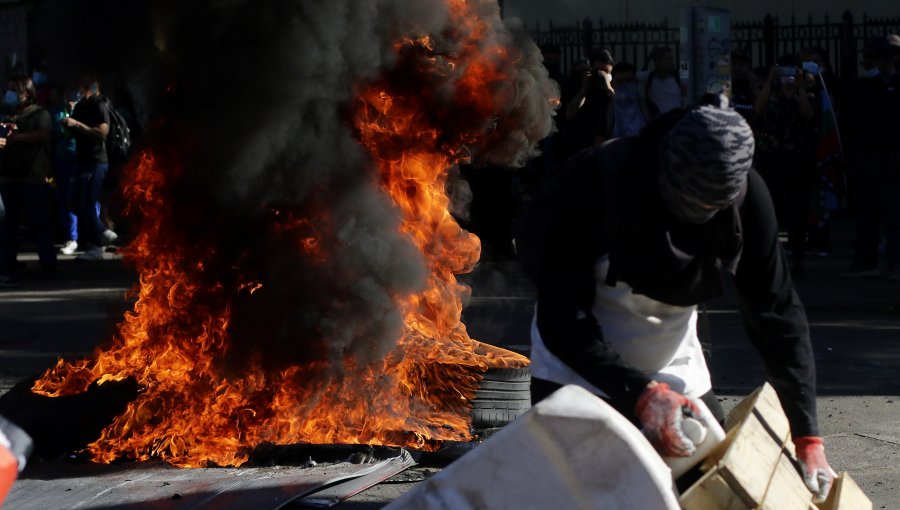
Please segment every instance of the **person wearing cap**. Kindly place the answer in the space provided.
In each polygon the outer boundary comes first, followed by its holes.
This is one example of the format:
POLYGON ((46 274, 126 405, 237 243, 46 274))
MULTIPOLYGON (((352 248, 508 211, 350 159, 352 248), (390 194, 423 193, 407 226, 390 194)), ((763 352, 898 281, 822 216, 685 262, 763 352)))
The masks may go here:
POLYGON ((723 273, 731 274, 748 336, 761 355, 768 378, 778 394, 787 415, 807 485, 820 497, 825 497, 835 474, 827 462, 817 424, 815 366, 805 311, 795 291, 778 238, 778 227, 768 189, 753 168, 754 136, 747 122, 734 110, 703 106, 687 111, 677 109, 652 121, 638 137, 616 139, 571 157, 538 194, 521 223, 517 242, 521 265, 539 289, 532 327, 532 400, 537 403, 563 385, 577 384, 600 396, 640 427, 662 456, 688 456, 695 448, 680 428, 685 407, 693 408, 692 399, 701 399, 721 422, 723 417, 697 335, 697 305, 723 294, 723 273))

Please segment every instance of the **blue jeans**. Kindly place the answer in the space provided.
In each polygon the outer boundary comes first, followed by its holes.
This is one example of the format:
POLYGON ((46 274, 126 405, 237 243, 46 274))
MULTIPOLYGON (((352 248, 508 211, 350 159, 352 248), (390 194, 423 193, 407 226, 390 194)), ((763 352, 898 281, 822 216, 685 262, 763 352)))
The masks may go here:
POLYGON ((47 184, 41 183, 32 183, 15 182, 0 184, 0 195, 5 206, 5 217, 0 235, 0 251, 2 255, 0 262, 0 273, 11 274, 15 272, 18 249, 18 228, 24 213, 27 217, 32 234, 36 242, 41 266, 44 271, 53 274, 56 269, 56 253, 54 245, 50 209, 50 203, 47 184))
POLYGON ((108 168, 108 163, 78 163, 79 173, 78 180, 79 184, 78 197, 76 210, 78 211, 79 223, 83 237, 87 243, 98 247, 102 245, 102 233, 106 228, 100 220, 99 215, 100 205, 99 201, 103 184, 108 168))
POLYGON ((75 195, 78 172, 78 165, 73 161, 56 158, 53 163, 54 174, 56 183, 56 195, 60 216, 60 220, 65 232, 67 240, 78 241, 78 217, 76 213, 75 195))

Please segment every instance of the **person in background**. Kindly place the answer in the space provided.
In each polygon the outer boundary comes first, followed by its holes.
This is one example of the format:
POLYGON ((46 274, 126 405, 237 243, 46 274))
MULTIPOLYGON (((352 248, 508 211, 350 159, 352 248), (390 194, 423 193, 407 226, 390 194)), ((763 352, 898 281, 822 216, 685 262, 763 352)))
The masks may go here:
POLYGON ((900 234, 890 213, 897 202, 897 122, 896 101, 896 89, 890 91, 894 69, 890 40, 878 39, 868 41, 863 51, 863 74, 856 82, 846 102, 847 106, 844 110, 845 140, 850 162, 850 177, 851 207, 855 216, 856 240, 853 260, 848 271, 840 274, 846 278, 876 277, 881 275, 879 250, 882 226, 887 226, 889 269, 894 270, 900 247, 900 234))
POLYGON ((798 278, 803 276, 803 262, 809 223, 808 216, 811 200, 814 164, 812 148, 815 137, 817 109, 807 87, 807 77, 800 66, 800 62, 795 57, 781 57, 778 66, 771 67, 768 78, 757 99, 754 110, 758 119, 757 128, 758 165, 760 173, 770 188, 780 226, 788 231, 788 247, 792 260, 792 270, 798 278))
POLYGON ((565 116, 567 120, 567 128, 564 138, 568 148, 564 155, 569 156, 583 149, 605 141, 609 137, 606 131, 607 115, 614 94, 611 84, 611 72, 615 62, 610 52, 604 49, 593 51, 590 58, 590 67, 582 72, 578 90, 565 106, 565 116))
POLYGON ((50 164, 48 150, 51 127, 51 119, 48 111, 36 103, 36 93, 32 80, 26 76, 17 76, 10 80, 3 104, 11 114, 12 125, 7 124, 0 142, 2 153, 2 164, 0 168, 0 190, 6 210, 0 240, 2 251, 0 258, 0 274, 4 275, 0 285, 11 286, 18 284, 15 273, 18 248, 18 226, 25 215, 37 245, 41 268, 48 277, 56 276, 57 260, 54 246, 47 181, 50 176, 50 164))
POLYGON ((687 91, 685 86, 681 81, 676 68, 674 53, 670 47, 657 47, 651 52, 650 59, 653 69, 643 71, 638 74, 638 79, 644 86, 644 98, 650 113, 654 118, 667 112, 684 106, 684 100, 687 91))
POLYGON ((76 144, 76 158, 78 169, 77 209, 78 221, 88 248, 85 252, 78 256, 77 260, 97 261, 103 259, 102 247, 106 227, 100 220, 98 213, 103 183, 109 168, 105 141, 109 131, 110 120, 106 100, 101 95, 98 81, 92 77, 83 77, 79 89, 82 98, 75 106, 72 115, 62 120, 62 125, 73 132, 76 144))
POLYGON ((885 67, 889 75, 886 88, 887 96, 887 106, 888 116, 893 121, 885 128, 889 131, 888 137, 896 142, 889 149, 889 161, 886 173, 885 186, 883 192, 887 208, 886 213, 886 226, 889 280, 900 283, 900 146, 897 142, 900 138, 900 91, 900 35, 892 34, 887 37, 887 51, 891 58, 891 65, 885 67))
POLYGON ((754 107, 760 90, 762 85, 753 70, 751 60, 748 54, 741 51, 734 51, 731 56, 732 82, 732 90, 731 105, 737 112, 741 114, 751 127, 755 125, 754 107))
POLYGON ((51 98, 49 110, 53 119, 52 156, 52 165, 58 209, 65 234, 66 240, 60 252, 66 255, 73 255, 78 247, 78 216, 73 208, 77 183, 78 169, 76 158, 76 144, 73 132, 63 126, 64 119, 70 116, 81 96, 79 91, 64 92, 59 89, 54 89, 51 98))
POLYGON ((636 75, 636 67, 630 63, 620 62, 612 68, 612 85, 615 93, 612 104, 608 114, 608 131, 613 138, 637 136, 645 126, 650 116, 645 103, 641 99, 639 92, 639 85, 636 75))
POLYGON ((42 67, 36 67, 33 71, 31 77, 33 83, 36 91, 36 97, 35 102, 39 105, 46 108, 49 104, 52 90, 48 75, 42 67))

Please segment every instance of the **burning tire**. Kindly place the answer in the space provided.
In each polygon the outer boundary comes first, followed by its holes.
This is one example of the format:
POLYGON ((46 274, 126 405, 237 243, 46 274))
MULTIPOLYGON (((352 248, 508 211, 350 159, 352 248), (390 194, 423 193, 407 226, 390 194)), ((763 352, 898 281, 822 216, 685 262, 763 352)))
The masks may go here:
POLYGON ((476 429, 495 427, 501 427, 509 423, 531 408, 530 387, 530 370, 526 367, 517 369, 490 369, 486 372, 475 397, 472 401, 472 426, 476 429))

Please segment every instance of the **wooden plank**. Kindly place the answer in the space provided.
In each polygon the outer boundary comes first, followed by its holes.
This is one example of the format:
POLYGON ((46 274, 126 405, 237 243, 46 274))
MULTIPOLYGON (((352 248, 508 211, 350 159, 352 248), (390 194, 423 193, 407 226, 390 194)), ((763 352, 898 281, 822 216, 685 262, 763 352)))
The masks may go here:
POLYGON ((742 498, 749 504, 757 506, 763 503, 769 483, 781 457, 783 443, 777 443, 772 437, 768 428, 755 413, 751 413, 737 430, 731 444, 718 464, 722 475, 742 498))
POLYGON ((739 424, 745 420, 752 410, 758 396, 762 389, 761 387, 755 390, 730 411, 725 420, 724 427, 726 431, 731 431, 739 424))
POLYGON ((682 495, 679 502, 684 510, 751 510, 731 487, 716 469, 707 473, 682 495))
POLYGON ((842 472, 835 481, 833 486, 826 501, 818 506, 820 510, 873 510, 873 504, 850 476, 847 472, 842 472))
POLYGON ((780 455, 778 462, 763 503, 760 510, 807 509, 815 510, 812 493, 807 488, 795 464, 785 455, 780 455))
POLYGON ((789 423, 774 389, 770 384, 766 383, 753 392, 731 411, 725 421, 725 429, 730 431, 745 421, 754 410, 760 415, 778 438, 783 439, 790 431, 789 423))

